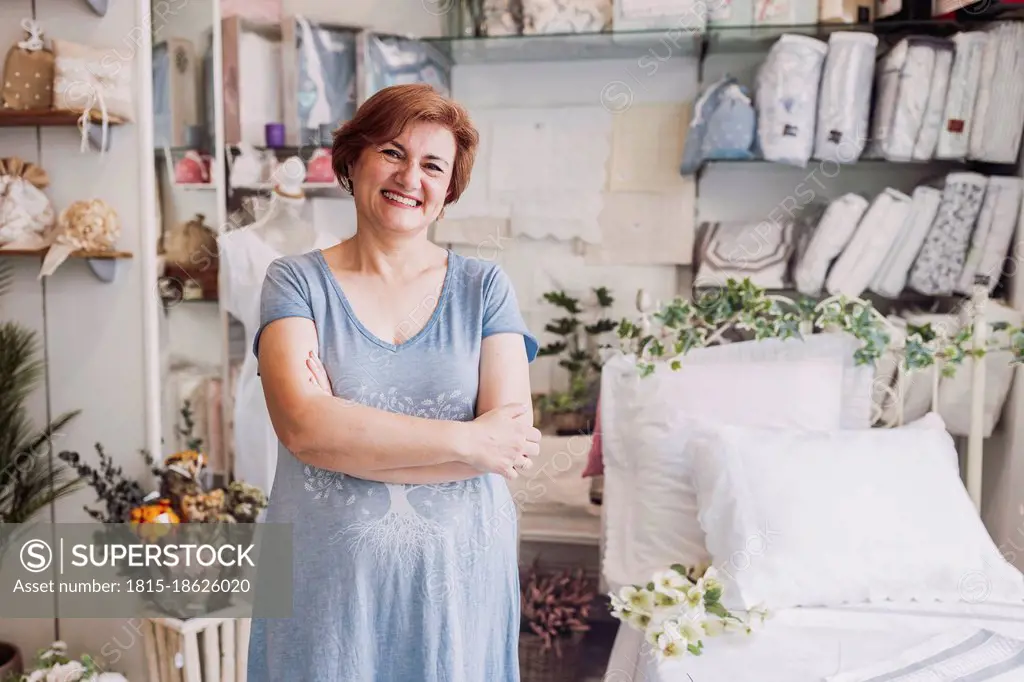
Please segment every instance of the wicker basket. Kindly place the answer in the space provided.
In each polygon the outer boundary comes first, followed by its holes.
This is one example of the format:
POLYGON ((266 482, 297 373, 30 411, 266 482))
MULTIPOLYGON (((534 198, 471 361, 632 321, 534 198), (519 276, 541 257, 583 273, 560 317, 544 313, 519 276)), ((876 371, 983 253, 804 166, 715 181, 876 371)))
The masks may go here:
POLYGON ((542 638, 532 633, 520 633, 519 638, 519 648, 520 678, 521 682, 565 682, 576 679, 582 658, 583 646, 583 633, 575 633, 572 637, 560 639, 561 657, 552 649, 545 650, 542 638))

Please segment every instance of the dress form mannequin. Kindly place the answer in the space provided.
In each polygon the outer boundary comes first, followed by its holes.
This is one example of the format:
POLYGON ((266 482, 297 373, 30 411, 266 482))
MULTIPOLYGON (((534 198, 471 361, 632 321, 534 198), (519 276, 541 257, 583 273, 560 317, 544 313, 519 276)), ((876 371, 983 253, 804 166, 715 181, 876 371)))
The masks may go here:
POLYGON ((220 266, 224 271, 223 281, 227 290, 221 293, 221 301, 229 313, 241 322, 244 328, 245 352, 235 389, 233 416, 234 478, 259 486, 266 492, 270 492, 276 467, 278 440, 268 416, 260 378, 257 374, 258 361, 251 351, 254 336, 259 324, 261 292, 268 267, 277 258, 329 247, 338 241, 332 235, 318 232, 301 214, 305 199, 301 186, 305 168, 298 159, 289 159, 283 166, 284 170, 294 160, 303 173, 280 172, 270 199, 262 203, 255 223, 223 234, 219 237, 220 266))

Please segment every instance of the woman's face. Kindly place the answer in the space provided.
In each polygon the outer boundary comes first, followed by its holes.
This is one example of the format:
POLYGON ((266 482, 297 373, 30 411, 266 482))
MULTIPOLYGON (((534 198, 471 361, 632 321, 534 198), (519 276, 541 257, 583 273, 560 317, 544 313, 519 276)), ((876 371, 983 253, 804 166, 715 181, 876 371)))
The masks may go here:
POLYGON ((442 125, 426 122, 411 123, 396 139, 365 148, 350 173, 358 212, 380 228, 390 231, 412 232, 424 229, 434 222, 443 208, 448 191, 456 150, 454 135, 442 125))

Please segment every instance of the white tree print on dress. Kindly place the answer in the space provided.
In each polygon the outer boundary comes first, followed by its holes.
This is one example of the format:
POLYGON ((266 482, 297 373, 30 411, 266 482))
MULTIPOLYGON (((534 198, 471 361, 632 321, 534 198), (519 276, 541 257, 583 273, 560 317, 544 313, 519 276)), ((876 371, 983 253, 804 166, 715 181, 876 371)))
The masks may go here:
MULTIPOLYGON (((419 490, 428 491, 429 497, 419 504, 430 509, 438 499, 448 504, 464 499, 468 493, 479 492, 480 479, 439 484, 415 485, 380 483, 349 477, 342 473, 305 466, 306 490, 313 493, 314 500, 328 500, 332 492, 347 496, 344 502, 346 506, 357 505, 359 519, 338 530, 331 539, 332 544, 347 538, 353 551, 368 552, 378 561, 393 562, 403 567, 411 567, 432 548, 448 553, 453 552, 450 530, 455 514, 440 514, 443 522, 424 516, 410 500, 410 493, 419 490), (364 501, 374 496, 377 491, 386 492, 388 497, 387 511, 381 516, 372 515, 364 501)), ((435 397, 416 401, 399 393, 395 386, 385 391, 368 391, 359 396, 359 402, 380 409, 422 418, 456 420, 472 417, 472 401, 459 390, 438 393, 435 397)))

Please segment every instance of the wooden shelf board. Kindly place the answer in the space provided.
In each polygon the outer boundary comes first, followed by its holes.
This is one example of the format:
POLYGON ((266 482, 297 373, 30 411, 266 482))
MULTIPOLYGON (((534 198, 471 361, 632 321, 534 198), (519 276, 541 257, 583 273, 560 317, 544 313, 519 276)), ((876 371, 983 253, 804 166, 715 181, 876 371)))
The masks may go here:
MULTIPOLYGON (((72 111, 48 109, 44 110, 20 110, 0 109, 0 127, 70 126, 76 127, 81 114, 72 111)), ((101 112, 93 111, 89 118, 98 125, 102 122, 101 112)), ((125 122, 122 118, 111 115, 107 117, 111 125, 117 125, 125 122)))
MULTIPOLYGON (((103 259, 107 260, 118 259, 129 259, 133 257, 133 253, 121 251, 105 251, 79 250, 71 254, 70 258, 76 258, 103 259)), ((4 249, 0 248, 0 257, 10 256, 29 257, 43 257, 47 254, 47 249, 4 249)))

